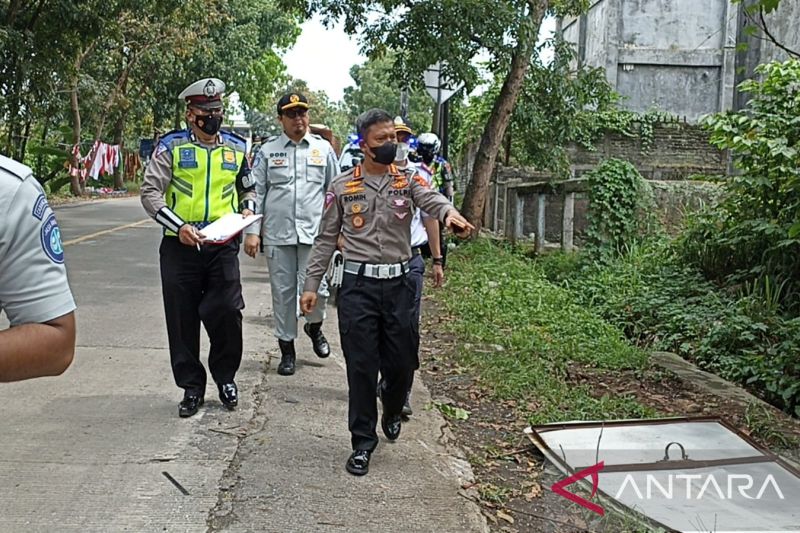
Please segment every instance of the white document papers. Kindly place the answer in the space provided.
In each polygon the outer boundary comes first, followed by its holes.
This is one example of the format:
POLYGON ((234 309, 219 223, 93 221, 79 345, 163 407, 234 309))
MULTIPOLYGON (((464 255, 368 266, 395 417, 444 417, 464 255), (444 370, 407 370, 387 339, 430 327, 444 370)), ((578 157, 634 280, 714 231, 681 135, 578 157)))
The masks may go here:
POLYGON ((234 213, 230 213, 215 221, 202 229, 201 233, 205 235, 204 242, 213 244, 215 243, 220 244, 228 241, 236 236, 247 227, 255 222, 259 221, 263 215, 251 215, 245 218, 240 214, 234 213))

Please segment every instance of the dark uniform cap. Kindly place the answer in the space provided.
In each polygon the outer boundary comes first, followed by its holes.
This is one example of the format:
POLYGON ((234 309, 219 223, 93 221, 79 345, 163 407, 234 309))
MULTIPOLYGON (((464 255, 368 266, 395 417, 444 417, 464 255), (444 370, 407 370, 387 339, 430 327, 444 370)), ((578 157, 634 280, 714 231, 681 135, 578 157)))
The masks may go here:
POLYGON ((277 111, 279 115, 284 111, 291 108, 299 107, 307 109, 310 107, 307 98, 303 95, 299 93, 288 93, 280 98, 277 104, 277 111))
POLYGON ((226 87, 225 83, 216 78, 204 78, 193 83, 184 89, 179 95, 179 99, 184 99, 187 105, 205 110, 213 110, 222 109, 223 105, 222 98, 226 87))

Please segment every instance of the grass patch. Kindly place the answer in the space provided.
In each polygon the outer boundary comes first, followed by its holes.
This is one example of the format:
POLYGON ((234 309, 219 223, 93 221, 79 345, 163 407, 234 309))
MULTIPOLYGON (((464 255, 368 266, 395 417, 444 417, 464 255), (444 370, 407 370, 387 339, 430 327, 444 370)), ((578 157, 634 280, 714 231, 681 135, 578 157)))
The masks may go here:
POLYGON ((780 288, 766 278, 764 283, 721 288, 706 280, 698 270, 683 263, 668 240, 662 239, 630 247, 625 254, 603 262, 595 262, 585 256, 557 254, 542 257, 536 261, 548 278, 569 292, 576 301, 594 311, 625 333, 626 337, 642 348, 673 352, 726 379, 744 386, 767 401, 793 415, 800 416, 800 360, 796 355, 800 350, 800 318, 784 315, 779 304, 780 288))
POLYGON ((569 377, 570 365, 576 364, 607 370, 625 369, 642 370, 647 366, 647 354, 629 343, 619 330, 576 300, 572 292, 549 281, 542 268, 511 249, 482 239, 459 247, 449 258, 448 283, 440 298, 452 319, 445 326, 463 342, 459 358, 461 363, 477 371, 480 383, 490 389, 498 398, 523 400, 525 414, 531 423, 544 423, 575 419, 579 420, 651 417, 657 415, 653 410, 640 404, 631 396, 598 395, 585 385, 571 385, 569 377))

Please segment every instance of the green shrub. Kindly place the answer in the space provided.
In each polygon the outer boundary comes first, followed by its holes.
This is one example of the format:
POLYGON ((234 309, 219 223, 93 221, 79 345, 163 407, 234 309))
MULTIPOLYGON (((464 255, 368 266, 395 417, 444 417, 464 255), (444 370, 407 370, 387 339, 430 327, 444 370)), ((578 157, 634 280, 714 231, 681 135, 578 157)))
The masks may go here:
POLYGON ((630 162, 609 158, 587 174, 589 185, 589 203, 587 237, 588 249, 594 255, 605 258, 623 253, 626 247, 648 234, 653 226, 652 212, 655 204, 652 189, 630 162))
MULTIPOLYGON (((635 246, 626 254, 604 262, 587 262, 567 276, 556 270, 562 278, 562 285, 570 290, 578 302, 594 310, 625 333, 627 337, 643 348, 671 351, 726 379, 741 384, 771 403, 793 414, 800 415, 800 321, 781 316, 778 301, 783 287, 771 281, 741 287, 738 292, 727 292, 707 281, 698 270, 684 264, 667 240, 657 240, 635 246)), ((558 260, 549 259, 538 262, 546 272, 554 265, 559 266, 558 260)))
POLYGON ((782 304, 796 312, 800 306, 800 119, 800 59, 761 65, 757 70, 759 77, 741 84, 739 89, 752 95, 747 108, 739 112, 727 112, 706 117, 702 123, 711 131, 711 143, 722 149, 730 150, 738 170, 726 183, 726 194, 721 204, 694 218, 679 242, 679 249, 684 259, 700 268, 708 278, 732 284, 758 280, 768 275, 780 283, 786 283, 782 304))

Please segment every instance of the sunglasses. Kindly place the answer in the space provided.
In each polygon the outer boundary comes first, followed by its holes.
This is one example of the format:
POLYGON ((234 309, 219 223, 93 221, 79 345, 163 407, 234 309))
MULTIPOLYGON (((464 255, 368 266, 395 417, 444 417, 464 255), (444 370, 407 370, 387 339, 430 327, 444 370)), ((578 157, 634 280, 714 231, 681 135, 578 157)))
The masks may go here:
POLYGON ((283 111, 283 115, 291 119, 293 119, 299 116, 303 117, 307 115, 308 110, 303 108, 298 109, 291 109, 283 111))

